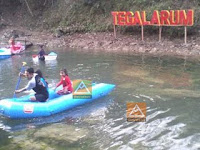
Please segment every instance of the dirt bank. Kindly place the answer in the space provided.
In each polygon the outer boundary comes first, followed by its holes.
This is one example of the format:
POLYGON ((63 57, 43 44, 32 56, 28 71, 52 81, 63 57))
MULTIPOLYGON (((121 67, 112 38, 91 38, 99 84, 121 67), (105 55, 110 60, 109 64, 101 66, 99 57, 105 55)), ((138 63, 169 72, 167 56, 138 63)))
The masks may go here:
POLYGON ((14 33, 19 35, 19 39, 26 39, 31 42, 35 45, 39 43, 44 43, 47 47, 51 48, 64 47, 62 46, 79 49, 83 51, 104 51, 114 53, 120 53, 135 54, 142 53, 140 54, 161 55, 169 55, 181 57, 194 58, 200 58, 200 38, 188 37, 188 44, 184 44, 184 38, 170 39, 170 37, 163 37, 162 42, 158 42, 158 35, 150 35, 145 37, 144 42, 141 41, 141 35, 127 35, 117 34, 117 39, 114 38, 113 33, 109 32, 105 33, 87 33, 79 34, 75 33, 75 34, 58 37, 50 33, 44 32, 39 32, 33 31, 17 28, 5 28, 0 31, 1 36, 0 41, 7 41, 10 35, 14 33))
POLYGON ((193 40, 191 36, 188 40, 188 44, 184 44, 184 39, 174 39, 164 38, 163 37, 162 42, 158 42, 158 36, 153 35, 146 37, 144 42, 141 41, 141 39, 140 35, 123 35, 119 34, 117 35, 117 39, 114 38, 113 33, 88 33, 84 34, 76 34, 66 37, 65 36, 65 41, 68 46, 74 48, 90 49, 95 50, 105 51, 117 53, 124 53, 133 54, 138 53, 156 55, 165 55, 195 57, 200 56, 200 47, 198 39, 194 40, 193 40))

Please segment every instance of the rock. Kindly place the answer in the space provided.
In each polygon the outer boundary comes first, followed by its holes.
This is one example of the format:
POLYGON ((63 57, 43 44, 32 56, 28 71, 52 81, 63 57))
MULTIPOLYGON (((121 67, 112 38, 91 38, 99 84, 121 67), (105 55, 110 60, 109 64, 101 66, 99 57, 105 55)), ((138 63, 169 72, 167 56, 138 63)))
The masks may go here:
POLYGON ((70 126, 66 124, 56 123, 58 124, 53 124, 42 128, 40 129, 31 129, 24 131, 17 132, 13 138, 11 145, 13 145, 16 147, 12 149, 18 149, 19 147, 22 149, 31 149, 38 150, 43 149, 54 150, 58 148, 59 147, 63 149, 64 147, 68 147, 66 146, 77 142, 81 139, 87 136, 89 132, 88 130, 80 128, 77 128, 73 126, 70 126), (55 148, 54 146, 55 144, 55 148))
POLYGON ((128 52, 129 51, 129 47, 128 46, 124 46, 122 49, 123 52, 128 52))
POLYGON ((138 53, 139 52, 144 52, 145 51, 143 47, 139 47, 138 53))
POLYGON ((146 49, 145 51, 146 53, 150 52, 150 49, 146 49))
POLYGON ((34 133, 34 137, 37 138, 51 138, 55 140, 60 140, 72 142, 78 141, 79 139, 87 135, 88 133, 88 131, 84 129, 80 129, 80 127, 78 131, 77 130, 74 126, 70 126, 65 124, 57 123, 59 124, 54 124, 43 128, 34 133))
POLYGON ((150 50, 151 53, 155 53, 157 50, 157 48, 153 48, 150 50))
POLYGON ((64 35, 64 32, 60 29, 58 29, 54 32, 56 32, 55 35, 55 37, 59 37, 58 38, 64 35))
POLYGON ((129 44, 131 45, 129 46, 133 46, 138 44, 133 42, 129 44))

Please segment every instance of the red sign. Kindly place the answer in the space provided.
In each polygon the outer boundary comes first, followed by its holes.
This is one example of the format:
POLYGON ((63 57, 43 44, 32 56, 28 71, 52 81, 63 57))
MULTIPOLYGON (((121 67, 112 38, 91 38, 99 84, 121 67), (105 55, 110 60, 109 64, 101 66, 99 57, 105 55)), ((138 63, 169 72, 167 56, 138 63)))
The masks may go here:
POLYGON ((154 10, 152 16, 150 20, 147 20, 146 17, 146 12, 144 11, 140 11, 142 12, 137 11, 134 13, 130 11, 127 12, 123 11, 115 11, 111 12, 111 13, 113 17, 113 24, 116 25, 124 26, 137 25, 148 25, 167 26, 192 26, 194 23, 194 12, 193 10, 189 10, 188 9, 187 14, 185 10, 162 10, 159 12, 158 10, 154 10))

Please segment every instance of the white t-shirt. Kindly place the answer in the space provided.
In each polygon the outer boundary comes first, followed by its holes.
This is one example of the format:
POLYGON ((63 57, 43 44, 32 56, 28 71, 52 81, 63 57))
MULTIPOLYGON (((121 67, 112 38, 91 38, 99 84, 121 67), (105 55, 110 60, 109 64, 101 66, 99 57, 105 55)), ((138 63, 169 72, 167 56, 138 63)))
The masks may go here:
POLYGON ((35 76, 38 74, 34 73, 32 79, 30 80, 25 88, 27 89, 25 90, 30 90, 36 87, 36 83, 35 76))

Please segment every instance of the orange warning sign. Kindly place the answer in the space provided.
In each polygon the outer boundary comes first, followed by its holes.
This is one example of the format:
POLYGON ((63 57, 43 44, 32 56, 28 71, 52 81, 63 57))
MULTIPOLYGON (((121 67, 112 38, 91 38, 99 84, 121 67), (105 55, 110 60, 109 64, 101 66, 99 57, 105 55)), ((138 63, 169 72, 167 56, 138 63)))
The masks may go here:
POLYGON ((146 103, 142 102, 128 102, 127 105, 127 121, 132 122, 132 121, 137 122, 145 122, 146 120, 146 103))

